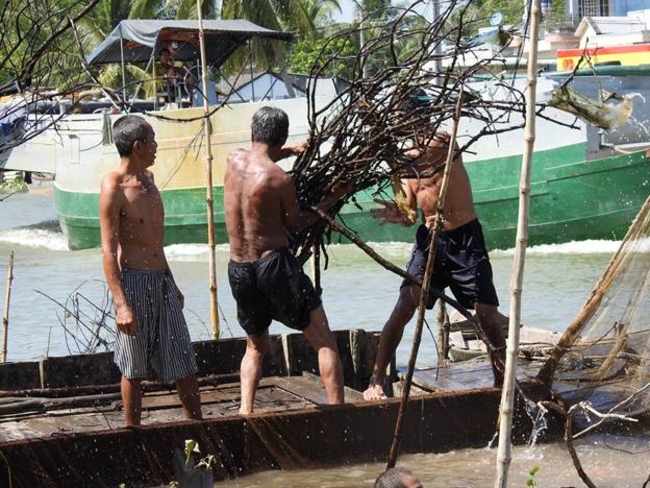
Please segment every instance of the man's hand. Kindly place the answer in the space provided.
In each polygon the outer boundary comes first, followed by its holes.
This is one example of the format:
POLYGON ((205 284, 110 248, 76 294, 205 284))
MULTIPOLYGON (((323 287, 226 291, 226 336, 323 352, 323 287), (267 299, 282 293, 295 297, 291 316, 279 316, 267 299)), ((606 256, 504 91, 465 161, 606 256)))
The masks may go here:
POLYGON ((388 223, 406 225, 410 225, 414 222, 409 221, 400 210, 395 202, 390 200, 374 199, 374 202, 384 206, 384 208, 379 208, 371 209, 370 212, 373 218, 380 219, 382 220, 378 223, 381 225, 388 223))
POLYGON ((303 140, 295 143, 285 144, 281 149, 282 158, 283 157, 298 156, 302 154, 306 149, 308 144, 308 140, 303 140))
POLYGON ((331 193, 339 197, 353 192, 354 188, 354 182, 351 180, 345 180, 341 179, 332 188, 331 193))
POLYGON ((133 311, 128 304, 124 304, 117 307, 116 312, 116 324, 119 331, 125 334, 134 336, 137 335, 138 329, 138 325, 137 320, 133 313, 133 311))

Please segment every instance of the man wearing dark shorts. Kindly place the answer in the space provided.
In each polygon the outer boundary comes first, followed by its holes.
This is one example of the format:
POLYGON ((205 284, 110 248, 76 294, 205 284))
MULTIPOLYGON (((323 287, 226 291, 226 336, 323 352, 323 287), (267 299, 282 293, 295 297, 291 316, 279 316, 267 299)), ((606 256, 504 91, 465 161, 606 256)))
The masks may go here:
MULTIPOLYGON (((224 177, 224 207, 230 247, 229 279, 233 296, 237 302, 238 320, 247 334, 247 349, 241 364, 241 400, 240 413, 246 415, 253 412, 255 395, 262 372, 262 361, 269 348, 268 329, 272 320, 277 320, 292 328, 302 331, 310 345, 317 351, 320 373, 330 404, 343 403, 343 370, 334 336, 331 332, 320 298, 299 263, 289 251, 289 236, 317 219, 314 214, 302 214, 298 205, 295 186, 290 176, 274 163, 280 159, 301 153, 305 144, 285 146, 289 124, 286 113, 274 107, 263 107, 254 114, 251 127, 252 143, 250 150, 236 150, 230 153, 224 177)), ((337 196, 333 195, 319 206, 326 207, 336 201, 337 196)))
MULTIPOLYGON (((431 286, 439 290, 449 287, 460 304, 474 311, 494 350, 489 349, 496 385, 503 384, 503 362, 505 343, 501 326, 508 319, 498 312, 499 303, 492 279, 492 272, 481 228, 474 209, 470 181, 460 157, 452 162, 446 198, 442 208, 443 226, 438 239, 431 281, 431 286)), ((406 154, 413 159, 414 177, 402 179, 403 198, 409 211, 405 215, 394 202, 377 200, 384 207, 372 210, 373 217, 383 219, 382 223, 397 223, 407 226, 415 224, 418 219, 418 206, 422 211, 423 223, 418 229, 412 255, 408 265, 408 272, 420 278, 424 277, 428 253, 428 242, 436 217, 442 173, 434 170, 445 163, 449 141, 447 134, 425 135, 415 135, 426 142, 425 149, 415 149, 406 154), (418 177, 424 170, 434 174, 430 178, 418 177)), ((405 325, 411 320, 419 303, 421 289, 419 285, 406 281, 401 286, 398 300, 382 331, 369 388, 363 393, 367 400, 385 398, 386 369, 401 339, 405 325)), ((427 308, 432 308, 436 300, 431 294, 427 299, 427 308)))
POLYGON ((237 303, 238 322, 250 337, 261 337, 268 328, 272 320, 277 320, 294 329, 301 331, 309 325, 310 312, 318 308, 322 303, 310 280, 304 273, 302 267, 295 257, 286 249, 281 249, 253 262, 229 261, 228 272, 232 293, 237 303))
MULTIPOLYGON (((466 308, 473 309, 475 302, 498 307, 499 303, 493 280, 492 268, 489 259, 484 240, 481 224, 476 219, 453 230, 444 230, 439 233, 431 279, 431 287, 440 290, 449 287, 457 301, 466 308)), ((407 273, 424 279, 428 256, 429 236, 429 230, 425 225, 421 225, 417 231, 411 257, 407 265, 407 273)), ((430 293, 427 299, 427 308, 432 309, 438 297, 430 293)), ((402 288, 413 283, 405 279, 402 283, 402 288)))

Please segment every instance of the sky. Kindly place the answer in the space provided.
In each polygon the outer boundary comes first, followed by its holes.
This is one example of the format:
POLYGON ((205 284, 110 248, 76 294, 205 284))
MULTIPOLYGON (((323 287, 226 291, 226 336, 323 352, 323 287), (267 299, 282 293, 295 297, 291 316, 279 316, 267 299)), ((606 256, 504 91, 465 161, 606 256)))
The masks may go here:
MULTIPOLYGON (((339 4, 341 8, 342 12, 336 12, 333 17, 334 22, 349 22, 347 23, 353 22, 356 10, 353 0, 339 0, 339 4)), ((423 2, 427 4, 422 13, 429 19, 432 14, 432 2, 423 2)), ((406 5, 412 3, 408 0, 404 0, 393 1, 393 5, 406 5)), ((650 1, 650 0, 642 0, 645 1, 650 1)))
POLYGON ((336 12, 333 18, 334 22, 345 22, 349 23, 353 21, 355 13, 355 9, 354 4, 351 0, 339 0, 339 5, 341 6, 342 12, 340 13, 336 12))

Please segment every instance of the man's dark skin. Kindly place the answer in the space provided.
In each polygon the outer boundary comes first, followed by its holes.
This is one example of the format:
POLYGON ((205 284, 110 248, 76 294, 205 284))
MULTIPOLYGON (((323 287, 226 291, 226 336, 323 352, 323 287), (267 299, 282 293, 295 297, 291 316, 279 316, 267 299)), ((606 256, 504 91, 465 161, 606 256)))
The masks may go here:
MULTIPOLYGON (((160 194, 155 184, 153 174, 148 168, 154 164, 157 147, 154 130, 144 121, 149 135, 146 140, 134 142, 131 154, 122 157, 119 168, 106 174, 101 182, 100 201, 100 216, 102 255, 104 273, 116 307, 116 325, 121 332, 130 335, 136 335, 138 331, 138 322, 121 283, 121 270, 129 268, 145 270, 166 270, 171 274, 164 252, 164 210, 160 194)), ((140 425, 142 405, 141 380, 122 377, 121 389, 124 406, 126 425, 140 425)), ((176 381, 186 418, 201 419, 201 405, 197 378, 193 375, 176 381)), ((177 286, 174 291, 182 305, 185 299, 177 286)))
MULTIPOLYGON (((230 260, 237 262, 252 262, 263 258, 278 250, 289 248, 289 236, 316 219, 315 215, 302 215, 298 204, 294 182, 289 175, 276 165, 276 161, 292 155, 300 154, 304 149, 304 143, 293 145, 270 145, 253 139, 250 150, 236 150, 229 155, 224 180, 224 202, 227 228, 230 245, 230 260)), ((309 324, 303 331, 306 339, 317 352, 320 372, 330 405, 343 403, 343 373, 334 336, 330 330, 322 304, 310 312, 309 324)), ((253 412, 255 394, 262 371, 262 360, 269 347, 268 330, 259 337, 248 336, 246 352, 241 365, 241 402, 240 413, 246 415, 253 412)))
MULTIPOLYGON (((439 194, 443 176, 442 171, 432 171, 444 164, 447 156, 449 139, 447 135, 442 134, 426 141, 426 149, 414 149, 406 154, 412 158, 412 166, 422 172, 436 173, 428 178, 406 178, 401 181, 408 213, 404 215, 394 202, 378 201, 384 207, 370 211, 374 217, 382 220, 381 224, 396 223, 409 227, 418 221, 418 205, 423 213, 423 222, 428 229, 432 229, 436 218, 439 194)), ((386 376, 385 371, 401 339, 405 325, 410 321, 418 305, 422 287, 412 284, 401 288, 398 300, 382 331, 377 354, 369 387, 364 393, 364 399, 373 400, 386 398, 384 391, 386 376)), ((462 160, 459 156, 452 164, 446 197, 443 207, 443 231, 456 229, 476 219, 476 215, 473 203, 470 181, 462 160)), ((505 340, 500 326, 508 319, 498 311, 498 307, 476 302, 474 306, 478 318, 489 339, 495 347, 501 349, 505 347, 505 340)))

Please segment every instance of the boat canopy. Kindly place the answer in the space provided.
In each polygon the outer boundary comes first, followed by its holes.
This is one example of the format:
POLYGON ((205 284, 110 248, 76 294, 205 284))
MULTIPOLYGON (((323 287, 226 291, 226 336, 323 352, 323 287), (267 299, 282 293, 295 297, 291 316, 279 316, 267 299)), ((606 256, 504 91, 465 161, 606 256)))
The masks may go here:
MULTIPOLYGON (((95 65, 113 63, 145 63, 157 57, 156 53, 161 49, 173 46, 174 59, 178 61, 191 61, 200 57, 198 20, 122 20, 98 47, 88 56, 88 64, 95 65)), ((294 39, 292 34, 275 31, 259 26, 247 20, 204 20, 202 24, 205 40, 207 62, 212 65, 218 67, 241 45, 252 37, 276 39, 287 41, 294 39)))

